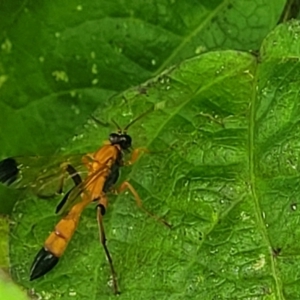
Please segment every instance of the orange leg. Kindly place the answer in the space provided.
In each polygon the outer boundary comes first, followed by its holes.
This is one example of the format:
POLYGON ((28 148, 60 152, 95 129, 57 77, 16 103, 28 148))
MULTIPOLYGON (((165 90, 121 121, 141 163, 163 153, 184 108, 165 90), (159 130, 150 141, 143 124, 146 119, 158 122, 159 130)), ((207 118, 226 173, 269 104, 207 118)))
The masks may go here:
POLYGON ((125 162, 124 165, 131 165, 137 161, 139 157, 142 153, 150 153, 150 151, 146 148, 137 148, 133 150, 131 155, 131 159, 125 162))
POLYGON ((153 214, 147 210, 143 207, 142 201, 138 194, 134 188, 129 182, 126 181, 121 184, 122 185, 118 188, 117 192, 121 193, 122 192, 127 189, 132 193, 136 201, 138 207, 142 210, 152 218, 158 221, 169 228, 172 226, 163 219, 153 214))
POLYGON ((117 277, 113 264, 113 262, 108 249, 106 245, 106 237, 103 222, 103 218, 107 204, 107 199, 105 195, 103 195, 100 199, 97 208, 97 218, 98 222, 99 232, 100 241, 104 249, 107 260, 108 260, 111 272, 113 284, 114 294, 119 294, 117 281, 117 277))
MULTIPOLYGON (((130 160, 129 160, 125 162, 124 163, 125 166, 130 165, 131 165, 137 161, 141 154, 146 153, 152 153, 150 154, 157 153, 164 153, 169 150, 160 151, 151 151, 146 148, 137 148, 132 151, 132 152, 130 160)), ((169 147, 171 148, 172 146, 169 147)), ((170 150, 172 149, 168 149, 170 150)))

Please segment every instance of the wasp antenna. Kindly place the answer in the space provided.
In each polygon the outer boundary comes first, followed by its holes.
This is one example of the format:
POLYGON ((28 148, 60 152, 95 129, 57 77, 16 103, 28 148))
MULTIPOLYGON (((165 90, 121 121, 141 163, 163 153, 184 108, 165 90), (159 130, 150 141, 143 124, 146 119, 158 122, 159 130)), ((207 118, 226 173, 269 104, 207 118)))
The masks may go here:
POLYGON ((92 120, 93 120, 98 124, 102 126, 108 127, 110 124, 101 120, 97 118, 93 115, 91 113, 91 116, 90 116, 92 120))
POLYGON ((139 120, 146 115, 154 110, 154 107, 152 107, 146 111, 130 122, 123 130, 123 131, 127 131, 129 127, 133 125, 135 122, 139 120))
POLYGON ((112 119, 111 121, 117 128, 119 133, 120 132, 122 131, 120 127, 115 120, 112 119))

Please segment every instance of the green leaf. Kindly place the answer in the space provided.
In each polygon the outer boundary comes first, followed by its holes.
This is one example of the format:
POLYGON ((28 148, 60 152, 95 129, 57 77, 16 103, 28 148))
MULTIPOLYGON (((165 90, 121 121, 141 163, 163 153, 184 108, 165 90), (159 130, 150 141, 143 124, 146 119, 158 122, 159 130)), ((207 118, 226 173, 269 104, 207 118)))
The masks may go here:
MULTIPOLYGON (((111 202, 105 220, 109 247, 118 273, 120 288, 124 297, 141 298, 148 298, 155 292, 159 298, 163 298, 169 293, 197 294, 203 280, 201 270, 195 268, 196 257, 201 253, 205 237, 219 219, 219 215, 233 205, 235 201, 242 202, 246 192, 244 183, 235 178, 235 171, 241 161, 247 161, 247 155, 241 149, 234 150, 235 145, 245 144, 247 123, 245 117, 248 111, 256 59, 248 53, 229 51, 212 53, 184 62, 154 79, 111 100, 112 106, 102 107, 94 115, 105 124, 113 117, 122 128, 132 119, 155 104, 157 110, 147 115, 129 129, 135 147, 148 147, 154 154, 144 155, 132 168, 124 169, 123 178, 129 180, 137 190, 147 209, 160 216, 164 216, 173 226, 172 231, 149 218, 136 207, 132 196, 124 194, 109 197, 111 202), (224 165, 223 146, 216 144, 213 156, 208 152, 207 162, 200 159, 208 149, 214 130, 225 137, 228 129, 230 143, 227 164, 224 165), (224 122, 225 127, 204 115, 208 113, 220 116, 216 119, 224 122), (207 184, 211 185, 211 192, 205 191, 199 193, 194 189, 203 187, 207 184), (228 92, 233 86, 235 90, 235 96, 228 92), (209 160, 214 161, 215 166, 210 166, 209 160), (242 128, 234 129, 239 123, 242 128), (216 162, 216 155, 221 156, 216 162), (218 188, 223 190, 218 195, 218 188), (201 242, 200 233, 204 236, 201 242)), ((34 287, 37 294, 46 291, 56 298, 70 299, 75 295, 80 299, 103 297, 113 298, 112 288, 108 284, 110 280, 110 272, 99 241, 95 210, 92 204, 83 214, 79 227, 65 254, 56 268, 44 278, 32 283, 28 283, 28 270, 36 253, 59 218, 54 216, 55 203, 29 198, 19 202, 15 208, 16 226, 12 233, 11 255, 14 277, 27 287, 34 287)), ((98 148, 113 128, 97 125, 94 120, 89 120, 83 133, 66 144, 64 153, 75 152, 79 153, 98 148)))
POLYGON ((11 281, 5 273, 0 269, 0 294, 3 299, 16 300, 24 300, 28 299, 26 296, 25 292, 22 292, 19 287, 12 282, 11 281))
POLYGON ((9 255, 8 251, 9 247, 8 243, 9 227, 8 218, 4 217, 5 216, 0 216, 0 271, 1 269, 6 270, 8 270, 9 266, 9 255))
POLYGON ((166 68, 196 54, 213 49, 238 49, 243 50, 258 49, 263 38, 276 25, 286 0, 259 0, 210 1, 175 1, 171 0, 151 1, 95 1, 87 0, 82 3, 75 1, 15 1, 0 1, 0 112, 0 132, 1 156, 36 154, 52 154, 68 138, 74 134, 97 107, 109 104, 108 98, 115 93, 122 92, 159 74, 166 68))
MULTIPOLYGON (((0 130, 1 157, 20 154, 52 154, 63 145, 67 154, 96 150, 112 128, 99 126, 91 119, 82 130, 83 121, 99 106, 99 111, 95 115, 106 123, 114 117, 122 126, 153 103, 160 108, 130 129, 135 145, 148 147, 155 153, 143 156, 133 168, 124 169, 122 177, 132 182, 149 210, 164 216, 173 226, 171 232, 149 219, 135 206, 131 195, 110 196, 111 203, 105 221, 109 243, 119 278, 123 298, 212 299, 299 299, 297 281, 299 277, 297 240, 299 235, 297 205, 298 181, 297 106, 299 45, 297 39, 299 28, 296 23, 278 28, 263 44, 259 65, 251 55, 232 51, 212 53, 181 63, 185 59, 210 49, 258 49, 261 41, 278 20, 285 1, 255 1, 238 0, 229 2, 222 1, 181 1, 139 2, 135 1, 117 2, 40 2, 3 1, 0 5, 0 112, 0 130), (158 75, 173 63, 179 63, 162 75, 158 75), (108 98, 119 91, 120 97, 108 98), (156 75, 160 77, 141 84, 156 75), (126 90, 137 83, 141 86, 126 90), (73 141, 68 138, 75 134, 73 141)), ((98 241, 95 211, 91 207, 84 213, 79 229, 58 266, 44 278, 32 283, 28 283, 28 270, 35 254, 57 220, 53 218, 56 203, 38 200, 24 195, 25 200, 16 207, 14 218, 18 223, 12 234, 11 254, 14 277, 28 288, 34 288, 43 298, 68 299, 115 298, 106 284, 109 280, 109 270, 98 241)), ((0 198, 8 202, 15 194, 0 198)))
MULTIPOLYGON (((298 259, 300 234, 298 205, 299 183, 299 124, 300 108, 298 104, 300 73, 299 60, 300 56, 299 23, 293 22, 279 27, 263 42, 259 60, 250 54, 234 51, 211 52, 178 64, 157 77, 112 99, 109 105, 100 108, 94 115, 106 125, 113 117, 122 127, 153 104, 157 109, 129 129, 135 147, 146 147, 154 152, 143 156, 134 166, 124 169, 122 177, 130 181, 144 201, 145 207, 159 216, 163 216, 174 227, 170 230, 146 216, 136 206, 131 194, 109 195, 110 202, 105 221, 108 244, 117 271, 122 299, 286 299, 298 299, 300 295, 298 285, 300 271, 298 259)), ((55 203, 29 197, 16 206, 14 216, 15 225, 11 237, 11 257, 13 277, 28 288, 34 287, 36 293, 55 299, 115 299, 111 289, 109 268, 99 242, 95 210, 92 205, 83 213, 79 227, 58 265, 46 276, 33 282, 28 282, 28 270, 35 255, 59 218, 54 216, 55 203)), ((83 132, 64 146, 64 152, 82 152, 97 148, 112 129, 98 124, 92 119, 87 122, 83 132)))
POLYGON ((9 261, 9 255, 8 251, 9 247, 8 242, 9 229, 9 225, 8 218, 0 215, 0 294, 3 299, 18 300, 23 300, 27 299, 24 292, 21 292, 20 288, 12 282, 11 278, 8 277, 9 261))

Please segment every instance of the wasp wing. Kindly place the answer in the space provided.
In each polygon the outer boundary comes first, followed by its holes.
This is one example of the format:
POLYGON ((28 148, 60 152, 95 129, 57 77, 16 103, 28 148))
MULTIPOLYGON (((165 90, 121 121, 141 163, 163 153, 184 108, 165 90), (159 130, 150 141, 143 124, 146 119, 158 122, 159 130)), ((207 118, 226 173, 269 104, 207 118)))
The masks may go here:
MULTIPOLYGON (((57 207, 56 212, 57 213, 63 214, 68 212, 74 205, 81 201, 81 195, 84 193, 88 195, 90 194, 90 191, 93 184, 97 184, 99 183, 98 178, 99 180, 99 177, 103 176, 107 177, 109 173, 109 169, 107 165, 103 165, 94 172, 86 177, 85 180, 72 187, 65 195, 57 207)), ((96 186, 99 191, 99 197, 102 191, 103 187, 103 186, 96 186)), ((92 195, 91 198, 91 202, 98 199, 92 199, 92 195)), ((103 184, 105 181, 104 179, 103 184)))
POLYGON ((0 182, 16 189, 23 189, 30 188, 38 197, 45 198, 52 197, 58 192, 62 192, 62 183, 66 184, 67 188, 70 184, 69 178, 73 179, 74 183, 77 178, 78 180, 77 174, 79 176, 87 174, 87 169, 82 163, 82 155, 72 155, 68 156, 37 156, 21 157, 7 158, 1 161, 0 162, 0 182), (77 173, 67 171, 68 166, 72 166, 73 170, 77 173))

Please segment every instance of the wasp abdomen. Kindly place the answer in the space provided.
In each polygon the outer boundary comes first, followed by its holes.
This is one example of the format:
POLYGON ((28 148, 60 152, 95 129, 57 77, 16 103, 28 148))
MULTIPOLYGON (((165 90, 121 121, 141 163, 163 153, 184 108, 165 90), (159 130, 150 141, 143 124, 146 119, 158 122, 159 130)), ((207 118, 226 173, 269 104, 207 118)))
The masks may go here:
POLYGON ((45 248, 41 248, 41 249, 36 256, 33 263, 31 267, 30 275, 30 279, 31 281, 40 277, 52 270, 54 266, 58 263, 59 258, 46 249, 45 248))

